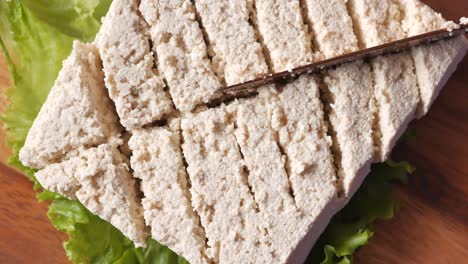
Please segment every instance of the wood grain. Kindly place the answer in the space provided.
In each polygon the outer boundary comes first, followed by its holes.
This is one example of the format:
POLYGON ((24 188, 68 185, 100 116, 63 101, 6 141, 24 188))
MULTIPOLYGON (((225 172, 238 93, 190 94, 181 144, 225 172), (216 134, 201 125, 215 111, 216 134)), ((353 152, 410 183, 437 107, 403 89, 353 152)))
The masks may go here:
MULTIPOLYGON (((408 185, 397 187, 397 193, 403 202, 402 207, 396 218, 390 221, 378 222, 375 226, 375 236, 370 243, 356 254, 355 263, 376 264, 393 263, 464 263, 468 257, 468 90, 468 59, 466 57, 441 94, 428 116, 413 123, 418 136, 413 143, 398 147, 395 151, 395 158, 408 160, 417 167, 417 171, 410 179, 408 185)), ((23 176, 0 163, 0 263, 68 263, 60 243, 66 236, 53 228, 46 216, 46 204, 37 202, 30 182, 23 176)), ((468 13, 468 1, 464 0, 450 1, 428 0, 427 3, 450 19, 456 19, 468 13)), ((0 57, 0 95, 9 82, 5 78, 8 74, 3 60, 0 57)), ((7 153, 0 133, 0 160, 4 160, 7 153)), ((0 109, 6 105, 0 96, 0 109)))

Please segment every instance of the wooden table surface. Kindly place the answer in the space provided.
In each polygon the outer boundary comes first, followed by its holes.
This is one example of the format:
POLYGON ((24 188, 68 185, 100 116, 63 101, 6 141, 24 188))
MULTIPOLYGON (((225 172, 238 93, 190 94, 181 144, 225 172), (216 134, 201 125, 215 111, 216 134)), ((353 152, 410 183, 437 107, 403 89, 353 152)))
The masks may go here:
MULTIPOLYGON (((393 220, 375 224, 375 235, 371 242, 356 254, 355 263, 461 263, 468 262, 468 58, 465 58, 441 94, 428 116, 412 123, 417 133, 415 141, 408 145, 399 146, 395 151, 395 159, 406 159, 416 166, 417 170, 406 186, 398 186, 397 193, 403 203, 401 210, 393 220)), ((37 202, 30 182, 24 176, 0 162, 0 263, 68 263, 61 244, 65 236, 53 228, 46 216, 47 206, 37 202)), ((468 0, 449 1, 433 0, 426 2, 449 19, 456 19, 462 16, 468 16, 468 0)), ((6 66, 0 57, 0 112, 6 104, 2 94, 8 83, 6 66)), ((3 141, 3 134, 0 133, 0 161, 5 161, 9 151, 3 141)))

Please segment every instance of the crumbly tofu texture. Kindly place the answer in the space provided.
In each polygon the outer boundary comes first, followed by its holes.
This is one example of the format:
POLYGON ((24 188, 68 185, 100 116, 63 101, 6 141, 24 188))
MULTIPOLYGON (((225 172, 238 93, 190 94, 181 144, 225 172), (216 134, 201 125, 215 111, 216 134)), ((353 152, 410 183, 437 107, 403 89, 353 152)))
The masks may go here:
POLYGON ((24 145, 19 154, 20 159, 24 165, 33 168, 39 169, 56 162, 60 162, 68 156, 72 156, 78 149, 87 148, 106 142, 109 138, 116 137, 120 130, 117 117, 111 102, 108 98, 107 92, 104 86, 101 60, 95 46, 91 44, 82 44, 75 40, 70 56, 64 62, 58 77, 29 132, 24 145))
POLYGON ((254 260, 258 263, 272 263, 275 259, 268 251, 265 245, 265 231, 261 228, 260 219, 257 213, 258 209, 249 188, 243 160, 234 133, 234 122, 225 107, 208 110, 202 113, 187 117, 183 119, 181 125, 184 142, 182 146, 184 156, 188 164, 187 170, 191 183, 192 205, 200 217, 201 223, 205 230, 208 244, 207 254, 217 263, 242 263, 246 260, 254 260))
POLYGON ((194 0, 195 4, 210 45, 210 52, 215 70, 220 78, 223 78, 227 85, 231 85, 248 81, 254 79, 258 76, 268 73, 268 68, 260 45, 256 40, 254 28, 249 23, 249 14, 250 0, 225 1, 213 0, 194 0))
POLYGON ((214 96, 217 89, 221 88, 221 84, 213 70, 207 54, 207 47, 204 41, 202 32, 196 19, 194 7, 191 1, 187 0, 143 0, 140 5, 140 9, 147 22, 151 25, 150 31, 158 63, 158 67, 166 80, 174 103, 177 109, 184 112, 191 111, 198 105, 209 102, 214 96))
POLYGON ((347 11, 346 0, 301 0, 302 5, 305 10, 307 22, 313 31, 316 47, 323 56, 323 60, 359 50, 358 49, 358 42, 356 37, 353 33, 353 23, 347 11))
MULTIPOLYGON (((372 70, 374 75, 376 108, 378 119, 377 124, 378 128, 374 127, 380 135, 375 137, 377 141, 376 155, 375 160, 382 162, 387 159, 397 140, 406 129, 410 121, 415 117, 415 113, 420 100, 418 83, 411 54, 408 52, 400 52, 402 53, 381 56, 371 60, 372 70)), ((364 1, 360 0, 350 0, 348 3, 354 22, 358 29, 359 41, 367 48, 402 39, 406 36, 401 24, 403 15, 398 4, 392 0, 386 0, 376 1, 368 0, 364 1)))
POLYGON ((192 209, 188 178, 182 158, 179 131, 163 127, 140 129, 134 132, 128 144, 133 152, 131 163, 134 177, 141 179, 141 188, 144 194, 142 202, 146 224, 151 227, 151 234, 154 239, 167 246, 172 250, 181 255, 191 263, 209 263, 210 261, 206 254, 205 236, 204 231, 200 225, 198 217, 192 209))
MULTIPOLYGON (((439 94, 450 76, 456 69, 457 65, 461 62, 468 48, 468 42, 464 35, 453 39, 440 41, 432 44, 413 48, 412 53, 419 85, 421 102, 417 111, 417 116, 422 117, 428 112, 432 104, 439 94)), ((403 27, 408 37, 435 30, 442 29, 446 21, 442 16, 420 1, 414 0, 398 0, 405 14, 403 21, 403 27)))
POLYGON ((270 59, 271 67, 274 72, 278 72, 304 65, 313 61, 312 44, 312 39, 308 32, 307 27, 301 15, 300 1, 266 0, 255 0, 256 21, 259 33, 268 52, 270 59))
POLYGON ((360 61, 348 64, 333 70, 329 70, 324 80, 327 90, 325 97, 327 101, 327 110, 330 123, 333 129, 335 163, 337 163, 338 174, 342 182, 343 190, 346 197, 350 198, 361 184, 365 177, 370 171, 370 165, 373 159, 374 149, 372 125, 374 120, 373 87, 373 83, 372 74, 370 66, 360 61))
POLYGON ((111 5, 95 41, 103 61, 106 87, 108 88, 110 97, 114 102, 121 124, 128 130, 136 129, 160 119, 172 111, 172 103, 164 88, 164 83, 162 79, 153 68, 154 64, 153 55, 150 49, 150 45, 147 35, 147 25, 144 20, 139 14, 138 0, 114 0, 111 5))
POLYGON ((138 195, 136 183, 129 171, 128 160, 117 150, 117 146, 110 144, 102 144, 96 148, 92 148, 82 152, 77 156, 63 162, 50 165, 36 173, 36 177, 44 188, 57 192, 70 198, 79 200, 89 211, 112 224, 126 236, 134 242, 136 247, 145 246, 146 236, 145 227, 143 217, 143 212, 138 195))
POLYGON ((268 231, 271 250, 277 258, 279 263, 284 263, 300 239, 305 235, 308 222, 297 210, 285 168, 285 156, 283 156, 276 140, 274 130, 272 129, 269 115, 280 110, 264 98, 255 98, 240 102, 236 110, 236 122, 237 128, 235 134, 248 170, 248 180, 261 216, 268 231))
POLYGON ((333 158, 330 151, 332 140, 327 134, 327 127, 324 121, 323 105, 319 98, 319 80, 317 76, 311 75, 304 75, 277 94, 278 103, 281 107, 281 113, 271 115, 273 128, 278 134, 278 140, 287 158, 286 167, 298 210, 315 217, 324 207, 338 196, 335 184, 337 179, 333 165, 333 158))

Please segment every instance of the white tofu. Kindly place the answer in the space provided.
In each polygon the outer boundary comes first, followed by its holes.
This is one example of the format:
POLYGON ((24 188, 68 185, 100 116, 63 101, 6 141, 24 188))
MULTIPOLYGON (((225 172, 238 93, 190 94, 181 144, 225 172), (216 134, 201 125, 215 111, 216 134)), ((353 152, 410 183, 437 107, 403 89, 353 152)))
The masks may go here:
POLYGON ((387 160, 393 148, 400 137, 406 130, 409 123, 413 120, 420 101, 419 90, 417 84, 418 83, 412 58, 409 52, 382 56, 372 60, 375 87, 375 97, 377 108, 378 123, 378 128, 376 156, 375 159, 381 162, 387 160))
POLYGON ((101 62, 96 47, 91 44, 82 44, 77 41, 73 45, 72 53, 64 62, 58 77, 29 132, 24 145, 19 154, 21 160, 24 165, 33 168, 42 168, 52 163, 59 162, 68 156, 73 156, 78 149, 91 147, 105 142, 112 137, 117 137, 120 130, 117 117, 104 85, 101 62))
POLYGON ((335 186, 337 179, 333 163, 333 158, 330 149, 333 141, 327 134, 327 127, 324 121, 323 105, 319 98, 319 81, 317 76, 309 75, 302 75, 301 77, 277 93, 277 99, 281 107, 281 114, 272 114, 272 125, 278 134, 278 141, 286 156, 286 168, 294 195, 297 207, 304 213, 315 217, 337 198, 337 191, 335 186))
POLYGON ((269 252, 265 244, 266 235, 261 223, 253 196, 250 191, 242 157, 234 135, 234 123, 231 116, 224 107, 216 108, 182 119, 181 125, 184 142, 182 146, 184 156, 188 164, 187 170, 191 183, 192 204, 196 212, 200 215, 201 223, 205 230, 208 244, 207 254, 217 263, 244 263, 247 259, 259 263, 273 263, 274 257, 269 252))
MULTIPOLYGON (((381 56, 370 61, 373 69, 375 88, 375 96, 378 120, 377 122, 378 126, 376 133, 380 135, 376 137, 377 150, 375 160, 384 162, 387 159, 397 140, 406 129, 410 121, 413 119, 420 100, 418 83, 411 54, 408 52, 400 52, 402 53, 381 56)), ((359 40, 367 48, 402 39, 406 36, 401 24, 403 17, 398 4, 391 0, 371 1, 373 0, 349 0, 349 6, 353 19, 359 30, 359 40)))
MULTIPOLYGON (((332 136, 334 161, 339 178, 338 185, 345 198, 343 202, 347 202, 360 185, 370 170, 370 165, 373 158, 374 148, 372 127, 374 120, 375 107, 373 101, 373 78, 370 66, 358 60, 357 62, 339 66, 335 69, 327 71, 324 75, 324 86, 325 108, 329 121, 329 132, 332 136)), ((347 10, 346 1, 342 0, 325 1, 321 0, 303 0, 307 8, 307 14, 315 33, 316 48, 328 58, 359 50, 357 37, 354 33, 352 20, 347 10)))
POLYGON ((358 50, 358 42, 356 37, 353 32, 353 24, 346 7, 347 0, 301 0, 307 16, 307 21, 313 30, 316 48, 322 53, 325 59, 356 51, 358 50))
POLYGON ((291 69, 312 62, 313 58, 312 47, 312 39, 308 32, 301 15, 301 9, 299 0, 290 1, 274 0, 255 0, 256 17, 256 21, 259 33, 268 52, 270 61, 271 67, 274 72, 278 72, 291 69))
POLYGON ((194 0, 195 4, 210 44, 210 54, 212 58, 215 69, 220 77, 224 78, 227 85, 232 85, 248 81, 254 79, 259 76, 268 73, 268 68, 260 45, 257 41, 253 27, 249 23, 249 0, 226 1, 212 0, 194 0))
POLYGON ((350 198, 361 184, 365 177, 370 171, 370 165, 373 159, 374 149, 372 125, 374 121, 373 86, 373 78, 370 66, 360 61, 343 65, 327 72, 324 82, 328 89, 326 97, 327 102, 326 106, 331 126, 334 143, 333 148, 338 171, 338 175, 342 184, 345 197, 350 198))
MULTIPOLYGON (((416 70, 420 92, 421 101, 416 116, 421 117, 425 115, 449 78, 463 58, 468 48, 468 42, 465 37, 461 36, 453 39, 441 41, 428 45, 417 47, 412 49, 412 54, 416 70)), ((417 0, 398 0, 404 11, 405 15, 403 22, 403 27, 408 37, 435 30, 444 28, 445 21, 440 14, 435 12, 429 7, 417 0)))
POLYGON ((142 0, 140 7, 141 11, 146 20, 151 25, 150 31, 153 43, 153 47, 158 61, 158 67, 166 80, 173 100, 176 108, 182 111, 192 111, 198 104, 207 103, 213 98, 215 90, 221 88, 221 84, 214 72, 207 54, 207 48, 203 38, 203 35, 198 23, 195 18, 195 12, 193 4, 188 0, 142 0))
POLYGON ((268 102, 269 100, 261 98, 256 98, 240 102, 236 111, 237 117, 236 123, 237 127, 235 134, 248 170, 248 180, 261 216, 265 221, 269 236, 271 250, 278 259, 276 262, 285 263, 295 246, 307 232, 308 220, 297 210, 293 194, 285 168, 285 157, 281 152, 275 138, 275 134, 271 126, 269 115, 280 109, 275 109, 274 104, 268 102))
POLYGON ((154 69, 154 62, 147 34, 147 25, 144 20, 139 14, 138 0, 116 0, 112 3, 95 40, 102 58, 105 76, 105 82, 111 98, 114 102, 121 124, 129 130, 138 128, 161 119, 172 111, 172 103, 164 88, 164 82, 154 69))
POLYGON ((117 150, 117 146, 110 144, 103 144, 97 147, 89 149, 80 153, 77 156, 63 162, 50 165, 36 173, 36 178, 44 188, 61 194, 70 198, 79 200, 89 211, 112 224, 126 236, 134 242, 136 247, 145 246, 146 236, 145 227, 143 217, 143 212, 138 196, 138 192, 136 184, 129 171, 126 158, 117 150))
POLYGON ((172 250, 185 258, 191 263, 210 263, 209 259, 206 255, 205 235, 198 218, 191 206, 191 195, 189 189, 188 177, 182 160, 179 130, 172 131, 167 128, 159 127, 135 130, 128 144, 133 152, 131 163, 134 177, 141 179, 141 187, 144 194, 142 202, 146 224, 151 227, 151 234, 154 239, 167 246, 172 250))

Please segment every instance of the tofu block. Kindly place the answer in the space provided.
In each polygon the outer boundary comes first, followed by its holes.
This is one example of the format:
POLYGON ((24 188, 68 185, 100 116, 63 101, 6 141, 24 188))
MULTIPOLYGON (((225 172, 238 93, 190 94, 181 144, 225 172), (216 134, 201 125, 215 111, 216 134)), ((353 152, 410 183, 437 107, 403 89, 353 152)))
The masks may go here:
POLYGON ((319 93, 319 80, 317 76, 311 75, 303 75, 277 93, 278 103, 281 107, 281 114, 272 115, 272 126, 277 132, 280 145, 287 157, 286 166, 297 207, 304 213, 315 217, 337 198, 336 183, 337 179, 333 163, 333 157, 331 153, 332 140, 327 134, 327 127, 324 121, 324 112, 319 93))
MULTIPOLYGON (((420 101, 418 83, 411 54, 408 52, 399 52, 401 53, 381 56, 371 60, 375 86, 375 97, 377 109, 378 123, 378 127, 375 127, 377 136, 377 143, 376 160, 382 162, 386 160, 398 139, 406 129, 410 121, 414 118, 416 110, 420 101)), ((350 0, 349 5, 354 23, 359 29, 359 41, 363 43, 365 48, 368 48, 390 42, 405 38, 406 36, 401 23, 403 16, 398 4, 391 0, 374 1, 350 0)))
POLYGON ((102 144, 100 146, 83 151, 76 156, 60 163, 53 164, 48 166, 36 173, 36 178, 45 189, 56 192, 72 199, 76 199, 82 203, 90 212, 109 222, 135 243, 137 247, 145 246, 146 236, 145 227, 143 217, 143 212, 138 196, 138 192, 136 183, 129 171, 128 160, 119 152, 114 144, 102 144))
POLYGON ((378 57, 371 62, 373 68, 375 88, 375 98, 377 107, 378 125, 377 147, 375 160, 382 162, 387 160, 393 148, 400 137, 406 130, 410 122, 414 119, 420 100, 417 78, 415 72, 414 64, 410 52, 402 52, 402 53, 387 55, 382 57, 378 57))
MULTIPOLYGON (((468 42, 464 35, 453 39, 440 41, 432 44, 416 47, 412 49, 412 53, 419 85, 421 102, 418 108, 417 116, 422 117, 428 112, 432 104, 437 97, 450 76, 455 71, 457 66, 463 58, 468 48, 468 42)), ((398 0, 405 14, 403 21, 403 27, 408 37, 443 28, 446 21, 440 14, 434 11, 428 6, 417 0, 398 0)))
POLYGON ((334 57, 359 50, 357 39, 353 32, 353 25, 352 20, 347 11, 346 0, 301 0, 303 8, 305 9, 307 21, 313 31, 316 47, 323 55, 325 60, 326 59, 334 57))
POLYGON ((20 159, 24 165, 32 168, 39 169, 56 162, 60 162, 80 149, 92 147, 103 143, 112 137, 117 137, 120 132, 117 116, 104 86, 104 77, 101 67, 101 61, 95 45, 85 44, 75 41, 70 55, 63 63, 63 67, 48 96, 33 124, 29 132, 24 145, 19 154, 20 159))
POLYGON ((145 125, 159 120, 172 111, 172 103, 164 88, 164 82, 154 69, 154 62, 147 33, 148 27, 144 20, 139 13, 138 5, 139 1, 135 0, 113 0, 107 15, 103 19, 103 23, 95 41, 99 49, 103 62, 106 86, 109 90, 109 94, 114 103, 122 125, 129 130, 137 129, 145 125))
POLYGON ((269 236, 271 250, 277 258, 279 263, 285 263, 294 247, 307 232, 308 222, 297 210, 293 194, 285 168, 285 161, 286 157, 282 154, 275 137, 275 133, 271 127, 269 115, 278 110, 264 98, 256 98, 240 102, 236 112, 237 118, 236 122, 237 128, 235 133, 248 171, 248 180, 255 198, 261 217, 265 221, 269 236))
POLYGON ((234 133, 234 121, 224 106, 183 118, 181 125, 184 142, 182 146, 184 156, 188 164, 187 170, 191 183, 192 205, 199 216, 206 233, 208 247, 207 254, 217 263, 243 263, 247 260, 254 260, 258 263, 274 263, 274 257, 269 252, 265 244, 266 235, 257 212, 258 208, 250 191, 244 164, 234 133))
POLYGON ((207 47, 204 41, 202 32, 198 23, 196 20, 194 7, 191 1, 187 0, 142 0, 140 7, 142 14, 151 27, 150 31, 153 44, 153 48, 157 55, 158 67, 166 80, 173 100, 177 109, 185 112, 193 110, 198 104, 207 103, 214 97, 214 92, 222 86, 214 72, 207 54, 207 47))
POLYGON ((307 26, 303 20, 301 13, 300 1, 296 0, 292 1, 272 0, 255 0, 256 21, 260 35, 263 40, 263 44, 268 52, 270 61, 271 67, 274 72, 278 72, 304 65, 313 61, 312 44, 312 39, 308 32, 307 26))
POLYGON ((256 38, 254 29, 249 23, 249 14, 250 0, 227 1, 209 0, 194 0, 195 4, 210 45, 210 52, 217 75, 224 79, 226 85, 231 85, 245 82, 254 79, 258 76, 268 73, 268 69, 261 47, 256 38))
POLYGON ((182 160, 179 130, 174 131, 165 127, 157 127, 138 130, 135 130, 129 142, 129 146, 133 152, 131 163, 134 177, 141 179, 141 186, 144 196, 142 202, 146 224, 151 227, 151 234, 154 239, 167 246, 172 250, 185 258, 191 263, 209 263, 210 261, 206 254, 205 236, 204 231, 200 225, 198 217, 192 208, 188 177, 182 160))
POLYGON ((327 72, 324 82, 327 87, 326 95, 325 95, 327 111, 334 141, 334 146, 335 164, 337 165, 338 175, 342 184, 345 197, 350 198, 361 184, 365 177, 370 171, 370 165, 373 159, 374 149, 372 128, 374 120, 373 87, 373 78, 370 66, 360 61, 346 64, 327 72))
POLYGON ((403 14, 400 9, 399 5, 393 0, 381 0, 377 1, 373 0, 348 0, 348 8, 352 17, 358 40, 362 45, 363 48, 368 48, 405 38, 406 34, 403 30, 401 22, 403 18, 403 14))

